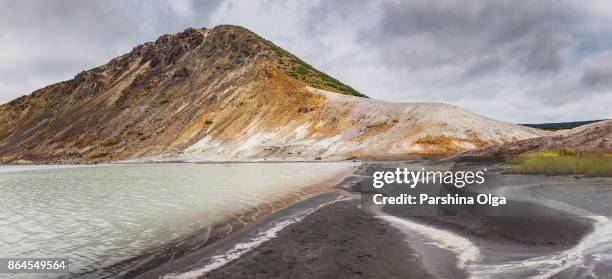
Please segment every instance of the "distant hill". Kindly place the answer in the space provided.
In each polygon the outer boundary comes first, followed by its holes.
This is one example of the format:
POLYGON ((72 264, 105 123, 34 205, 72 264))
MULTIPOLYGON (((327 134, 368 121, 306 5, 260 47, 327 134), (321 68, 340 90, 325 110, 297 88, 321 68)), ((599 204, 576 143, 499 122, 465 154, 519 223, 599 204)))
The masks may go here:
POLYGON ((530 124, 518 124, 520 125, 533 128, 548 130, 559 130, 572 129, 581 126, 606 120, 607 119, 602 119, 598 120, 581 121, 569 122, 550 123, 530 124))
POLYGON ((554 134, 541 137, 528 139, 474 150, 463 153, 458 157, 469 158, 501 157, 509 155, 516 155, 536 151, 557 151, 568 150, 582 153, 601 154, 608 154, 612 153, 612 120, 606 120, 593 123, 565 131, 558 132, 554 134))

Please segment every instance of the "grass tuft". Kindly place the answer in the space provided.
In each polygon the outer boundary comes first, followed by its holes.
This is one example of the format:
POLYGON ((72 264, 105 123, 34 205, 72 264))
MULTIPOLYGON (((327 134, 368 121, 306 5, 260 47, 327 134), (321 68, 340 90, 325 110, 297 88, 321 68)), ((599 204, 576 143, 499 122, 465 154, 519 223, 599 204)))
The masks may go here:
POLYGON ((90 159, 97 159, 105 157, 107 157, 109 154, 105 152, 99 152, 101 153, 96 153, 91 156, 90 159))
POLYGON ((507 161, 512 167, 515 172, 522 174, 540 174, 553 175, 576 174, 581 174, 590 177, 608 177, 612 176, 612 154, 586 154, 565 150, 559 151, 542 151, 524 154, 507 158, 507 161))

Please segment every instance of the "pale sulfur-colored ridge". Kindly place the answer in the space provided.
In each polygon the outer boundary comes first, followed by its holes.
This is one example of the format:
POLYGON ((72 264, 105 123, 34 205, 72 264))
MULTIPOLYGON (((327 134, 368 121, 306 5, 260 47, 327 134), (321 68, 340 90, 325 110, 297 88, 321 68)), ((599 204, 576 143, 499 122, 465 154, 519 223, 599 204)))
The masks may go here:
POLYGON ((215 161, 270 160, 339 160, 351 158, 398 158, 410 156, 429 156, 446 155, 485 146, 545 135, 547 132, 491 119, 452 105, 437 103, 394 103, 342 95, 307 87, 307 94, 312 94, 311 100, 319 100, 310 106, 304 104, 294 110, 302 111, 301 116, 284 123, 278 123, 276 128, 268 129, 276 118, 263 116, 252 118, 243 130, 232 139, 222 139, 213 135, 207 135, 186 149, 180 154, 174 153, 147 158, 153 160, 215 161))

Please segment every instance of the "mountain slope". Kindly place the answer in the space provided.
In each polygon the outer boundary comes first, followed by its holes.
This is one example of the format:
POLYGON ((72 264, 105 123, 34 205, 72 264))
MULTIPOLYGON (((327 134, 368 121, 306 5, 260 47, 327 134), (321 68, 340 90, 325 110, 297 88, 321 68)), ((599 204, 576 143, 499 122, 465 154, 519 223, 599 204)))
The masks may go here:
POLYGON ((541 137, 528 139, 500 145, 492 146, 476 150, 470 151, 460 155, 462 157, 495 157, 513 155, 534 151, 552 151, 569 150, 582 153, 607 154, 612 153, 612 120, 606 120, 577 127, 573 129, 541 137))
POLYGON ((170 158, 206 160, 279 159, 297 159, 367 157, 450 154, 478 147, 543 135, 543 131, 495 121, 452 106, 441 104, 393 104, 371 100, 348 86, 315 69, 301 60, 244 28, 233 26, 219 26, 213 29, 188 29, 179 34, 162 36, 153 43, 146 43, 102 66, 77 74, 74 79, 54 84, 0 106, 0 162, 89 162, 146 158, 170 158))
POLYGON ((364 158, 399 158, 424 155, 429 156, 446 155, 485 146, 536 136, 542 132, 498 121, 475 114, 455 106, 437 103, 391 103, 336 94, 308 87, 300 96, 307 96, 296 109, 260 113, 242 125, 238 134, 231 133, 230 137, 221 139, 212 133, 180 153, 152 159, 186 160, 190 161, 248 159, 293 160, 320 158, 329 159, 364 158))

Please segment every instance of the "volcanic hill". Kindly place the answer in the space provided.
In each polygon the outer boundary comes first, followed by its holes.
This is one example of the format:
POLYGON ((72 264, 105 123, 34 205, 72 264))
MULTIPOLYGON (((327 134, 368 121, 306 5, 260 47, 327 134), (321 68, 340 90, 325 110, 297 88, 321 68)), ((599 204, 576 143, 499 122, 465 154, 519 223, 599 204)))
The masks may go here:
POLYGON ((286 51, 242 27, 224 25, 209 29, 189 29, 177 34, 160 36, 155 42, 145 43, 99 67, 77 74, 73 79, 53 84, 0 106, 0 163, 78 163, 125 160, 190 160, 194 161, 259 160, 297 160, 367 158, 390 158, 452 154, 476 148, 545 135, 544 131, 493 120, 451 105, 436 103, 391 103, 373 100, 313 67, 286 51))

